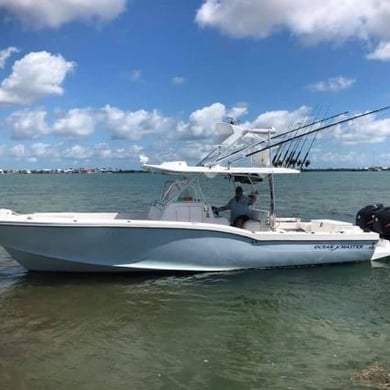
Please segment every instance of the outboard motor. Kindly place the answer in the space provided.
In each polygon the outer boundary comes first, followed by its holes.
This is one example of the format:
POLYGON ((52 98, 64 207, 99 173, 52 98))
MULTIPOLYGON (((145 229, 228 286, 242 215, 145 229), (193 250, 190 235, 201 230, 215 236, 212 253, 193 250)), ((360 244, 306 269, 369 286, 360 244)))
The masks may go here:
POLYGON ((375 214, 373 225, 373 230, 378 233, 379 233, 381 237, 390 240, 390 207, 384 207, 375 214))
POLYGON ((359 210, 356 216, 356 225, 358 225, 362 230, 367 231, 374 231, 373 226, 376 214, 383 209, 384 209, 383 204, 374 204, 372 205, 368 205, 363 208, 359 210))

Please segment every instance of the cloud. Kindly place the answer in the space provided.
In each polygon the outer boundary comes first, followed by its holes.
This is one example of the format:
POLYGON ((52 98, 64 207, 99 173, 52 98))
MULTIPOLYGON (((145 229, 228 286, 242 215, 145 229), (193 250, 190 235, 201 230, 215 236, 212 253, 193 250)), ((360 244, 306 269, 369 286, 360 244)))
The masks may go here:
POLYGON ((79 138, 88 137, 98 130, 107 131, 110 136, 114 139, 125 140, 137 140, 152 135, 166 134, 176 129, 176 121, 169 117, 165 117, 156 110, 149 111, 145 110, 127 111, 108 105, 102 108, 74 108, 67 111, 55 114, 55 118, 51 121, 47 120, 48 115, 46 111, 42 110, 30 110, 26 109, 12 113, 1 123, 2 127, 11 131, 12 138, 17 139, 34 139, 48 135, 53 135, 62 137, 79 138))
MULTIPOLYGON (((98 131, 104 131, 116 142, 146 140, 152 135, 148 142, 148 154, 158 159, 163 156, 170 158, 179 153, 184 157, 197 160, 202 152, 204 153, 217 136, 215 129, 215 123, 222 120, 227 116, 233 116, 237 118, 247 113, 247 107, 242 103, 228 110, 222 103, 215 103, 199 109, 190 114, 188 121, 178 121, 171 117, 165 116, 156 110, 149 111, 145 110, 128 111, 108 105, 101 108, 74 108, 62 113, 55 113, 53 118, 44 110, 26 110, 17 111, 10 115, 3 121, 2 126, 10 131, 13 139, 31 140, 46 137, 68 137, 67 143, 74 139, 87 137, 98 131), (177 151, 177 140, 183 144, 177 151)), ((66 148, 66 153, 58 152, 60 158, 74 158, 78 160, 82 159, 97 158, 106 159, 121 156, 129 156, 129 150, 118 148, 114 150, 106 147, 100 147, 98 152, 95 148, 93 152, 89 147, 80 145, 73 145, 66 148)), ((136 151, 138 155, 142 148, 133 146, 132 152, 136 151)), ((29 158, 33 154, 30 150, 29 158)), ((40 158, 34 154, 33 157, 40 158)), ((50 156, 54 156, 53 152, 50 156)))
POLYGON ((59 158, 60 154, 57 148, 50 144, 37 142, 29 146, 28 151, 29 158, 34 158, 37 162, 38 158, 46 158, 48 157, 53 158, 59 158))
POLYGON ((50 124, 47 111, 42 109, 30 110, 27 109, 14 112, 7 117, 1 124, 3 128, 11 132, 11 137, 14 139, 30 140, 40 138, 47 135, 55 135, 65 137, 79 138, 91 135, 95 130, 96 125, 102 120, 100 110, 96 110, 88 108, 76 108, 60 114, 56 114, 55 118, 50 124))
POLYGON ((148 135, 162 133, 170 130, 175 127, 175 123, 170 117, 165 117, 156 110, 150 111, 143 110, 131 111, 126 111, 107 105, 102 110, 104 125, 111 131, 113 138, 120 139, 138 140, 148 135))
POLYGON ((85 160, 86 160, 90 159, 93 155, 93 151, 89 147, 78 145, 74 145, 64 150, 63 154, 66 159, 85 160))
MULTIPOLYGON (((97 162, 103 165, 107 163, 112 163, 114 160, 138 163, 138 154, 142 152, 143 147, 138 145, 130 145, 124 148, 114 148, 105 143, 100 143, 93 145, 80 145, 78 144, 66 146, 61 143, 53 144, 37 142, 29 145, 21 144, 11 145, 0 145, 0 158, 9 158, 30 163, 44 163, 47 168, 47 160, 51 161, 51 164, 60 164, 62 166, 67 166, 71 163, 78 163, 83 164, 97 162)), ((57 166, 51 165, 50 168, 56 168, 57 166)))
POLYGON ((20 159, 26 157, 26 149, 25 145, 21 144, 20 144, 12 146, 8 149, 8 153, 7 154, 11 156, 17 158, 15 159, 20 159))
POLYGON ((341 153, 335 152, 328 152, 324 151, 320 153, 313 153, 313 157, 311 160, 324 166, 328 167, 340 165, 345 166, 351 166, 356 167, 357 163, 362 161, 362 160, 367 158, 360 153, 356 152, 350 152, 346 153, 346 152, 341 153))
POLYGON ((22 23, 25 27, 38 29, 45 28, 58 28, 64 24, 76 21, 89 22, 93 21, 102 22, 108 22, 118 17, 121 13, 125 11, 127 0, 58 0, 54 1, 40 0, 29 1, 23 0, 0 0, 0 11, 4 11, 7 16, 22 23))
POLYGON ((350 78, 346 78, 342 76, 337 76, 339 77, 329 78, 328 80, 324 81, 320 81, 316 83, 309 85, 309 89, 316 92, 335 92, 349 88, 354 84, 356 80, 350 78))
POLYGON ((379 41, 390 42, 390 25, 388 21, 390 17, 390 4, 388 0, 367 0, 359 2, 353 1, 323 0, 298 0, 294 1, 278 0, 254 0, 250 1, 234 0, 205 0, 201 7, 197 10, 195 21, 199 26, 215 28, 224 34, 234 38, 240 38, 251 37, 257 39, 263 39, 281 31, 286 31, 308 43, 331 42, 340 44, 348 40, 359 40, 370 43, 379 41))
POLYGON ((384 118, 380 119, 373 115, 369 115, 369 116, 349 122, 342 126, 336 127, 333 133, 334 138, 338 141, 340 141, 345 144, 371 144, 384 142, 390 135, 390 118, 384 118))
POLYGON ((142 72, 144 72, 140 69, 132 69, 128 75, 131 81, 135 82, 139 82, 142 81, 142 72))
POLYGON ((214 124, 223 120, 224 116, 226 116, 226 108, 224 104, 219 103, 215 103, 211 105, 195 111, 190 115, 189 122, 180 130, 185 130, 186 132, 191 134, 194 138, 202 138, 206 137, 211 134, 214 130, 214 124))
MULTIPOLYGON (((385 117, 386 113, 382 113, 383 119, 378 115, 372 114, 328 129, 318 133, 317 140, 323 139, 335 141, 339 144, 368 144, 384 142, 390 135, 390 118, 385 117)), ((297 125, 303 125, 311 123, 316 119, 331 115, 324 115, 318 112, 314 113, 310 107, 306 106, 302 106, 292 111, 283 110, 271 111, 261 114, 253 121, 242 124, 243 127, 254 128, 265 128, 274 127, 277 132, 283 132, 297 127, 297 125)), ((329 124, 340 120, 347 119, 345 115, 340 115, 327 123, 329 124)), ((357 113, 354 114, 350 113, 349 116, 360 115, 357 113)))
POLYGON ((7 47, 9 48, 0 51, 0 69, 3 69, 8 58, 14 53, 16 53, 20 51, 15 47, 7 47))
POLYGON ((38 110, 32 111, 24 110, 22 111, 17 111, 13 113, 5 120, 4 124, 7 129, 11 131, 12 138, 17 139, 35 139, 49 133, 49 128, 46 122, 46 112, 42 110, 38 110))
POLYGON ((226 116, 233 119, 233 120, 237 120, 244 115, 246 115, 248 112, 248 107, 246 103, 238 103, 237 105, 228 110, 227 111, 226 116))
POLYGON ((99 120, 99 116, 97 111, 89 108, 85 108, 83 109, 72 109, 67 112, 61 117, 57 119, 53 125, 53 132, 57 134, 65 136, 82 137, 89 136, 94 132, 96 124, 99 120))
POLYGON ((0 88, 0 104, 16 104, 27 105, 45 97, 54 95, 63 95, 63 89, 62 84, 67 74, 73 70, 76 65, 72 62, 67 61, 60 55, 53 55, 45 51, 39 52, 31 52, 13 64, 11 76, 2 81, 0 88))
POLYGON ((370 60, 390 61, 390 42, 380 42, 375 50, 367 55, 366 58, 370 60))
POLYGON ((79 145, 74 145, 67 148, 62 152, 64 158, 68 160, 84 161, 85 162, 95 160, 105 161, 120 160, 132 160, 137 161, 138 155, 143 149, 141 146, 135 145, 131 145, 125 148, 111 148, 108 144, 104 143, 99 143, 99 144, 87 146, 79 145))
POLYGON ((174 85, 182 85, 186 82, 185 81, 184 77, 180 76, 176 76, 171 79, 173 80, 171 80, 174 85))
POLYGON ((254 121, 243 124, 243 126, 250 128, 271 128, 273 127, 279 132, 285 131, 306 123, 310 121, 311 108, 307 106, 302 106, 297 109, 293 111, 281 110, 270 111, 260 114, 254 121))
MULTIPOLYGON (((26 141, 17 145, 0 145, 0 156, 27 162, 41 162, 49 160, 52 167, 63 165, 69 166, 69 161, 75 162, 92 163, 97 166, 104 166, 109 162, 111 166, 121 161, 138 166, 140 154, 150 157, 154 162, 182 159, 195 164, 214 147, 218 138, 215 128, 215 123, 223 120, 230 114, 236 114, 236 119, 249 113, 248 107, 242 103, 230 108, 219 102, 194 110, 187 118, 180 121, 162 114, 155 110, 150 111, 144 110, 128 111, 108 105, 101 108, 74 108, 64 113, 51 115, 46 110, 22 110, 14 112, 3 121, 2 126, 11 132, 12 138, 26 141), (87 137, 98 131, 106 133, 108 141, 93 145, 82 144, 75 140, 87 137), (30 144, 27 140, 45 139, 49 140, 58 139, 60 143, 38 142, 30 144)), ((379 114, 373 115, 321 132, 317 139, 316 146, 336 141, 338 145, 364 145, 383 142, 390 136, 390 118, 383 117, 379 119, 379 114)), ((262 113, 256 116, 251 121, 241 122, 242 128, 275 128, 277 132, 285 132, 299 125, 311 123, 313 119, 323 116, 320 112, 314 112, 309 106, 301 106, 294 110, 275 110, 262 113)))
POLYGON ((179 138, 188 140, 195 139, 207 139, 210 143, 210 137, 216 136, 215 131, 215 123, 223 121, 227 117, 233 117, 233 119, 237 119, 241 116, 247 113, 247 107, 240 105, 229 110, 224 104, 218 102, 197 110, 190 114, 188 122, 179 122, 177 126, 177 132, 174 136, 179 138))

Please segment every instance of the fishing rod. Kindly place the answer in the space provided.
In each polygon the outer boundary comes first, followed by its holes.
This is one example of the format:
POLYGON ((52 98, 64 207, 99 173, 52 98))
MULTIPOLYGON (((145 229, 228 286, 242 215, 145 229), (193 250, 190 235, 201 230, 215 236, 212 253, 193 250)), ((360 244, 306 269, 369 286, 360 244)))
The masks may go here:
POLYGON ((285 151, 286 144, 281 144, 283 145, 280 145, 275 154, 272 160, 272 164, 275 166, 278 166, 282 161, 283 160, 282 157, 284 151, 286 156, 287 151, 285 151))
MULTIPOLYGON (((279 165, 283 165, 283 164, 286 160, 290 154, 291 152, 290 150, 291 144, 286 143, 281 145, 283 147, 287 145, 285 152, 284 150, 284 154, 283 158, 281 153, 279 157, 278 163, 279 165), (281 156, 282 158, 280 159, 281 156)), ((294 134, 297 135, 299 132, 299 130, 296 130, 294 134)))
MULTIPOLYGON (((304 151, 306 143, 309 138, 309 136, 303 138, 303 141, 302 146, 297 155, 294 161, 293 168, 296 164, 299 168, 299 166, 304 163, 302 162, 306 159, 300 160, 301 153, 304 151)), ((305 158, 306 158, 309 152, 318 133, 315 133, 315 134, 311 143, 307 150, 305 158)))
MULTIPOLYGON (((296 150, 301 139, 296 137, 296 138, 293 139, 292 142, 287 142, 286 144, 287 146, 288 144, 286 154, 285 152, 284 157, 280 163, 283 166, 286 162, 288 166, 289 165, 291 160, 293 157, 296 150)), ((299 131, 301 132, 296 132, 302 134, 304 130, 299 131)))
MULTIPOLYGON (((287 167, 295 167, 295 165, 299 164, 299 158, 301 154, 305 147, 306 142, 308 138, 308 136, 304 136, 300 138, 299 138, 293 151, 286 164, 287 167)), ((320 121, 318 121, 318 123, 323 123, 320 121)), ((307 132, 304 133, 307 134, 307 132)))
POLYGON ((269 145, 259 150, 248 153, 243 157, 249 157, 255 154, 260 152, 277 146, 287 142, 291 142, 295 138, 300 138, 311 134, 318 133, 318 132, 335 126, 341 124, 349 122, 366 116, 386 110, 390 109, 390 106, 386 106, 381 108, 380 108, 361 114, 356 115, 327 125, 314 129, 286 140, 281 141, 271 145, 269 145))
POLYGON ((300 165, 302 169, 306 162, 307 162, 306 168, 310 163, 309 159, 308 161, 307 159, 310 151, 318 134, 319 133, 315 133, 313 137, 312 141, 305 155, 305 156, 300 165))
MULTIPOLYGON (((285 148, 286 144, 282 144, 284 145, 280 145, 272 159, 272 165, 277 166, 282 162, 281 158, 285 148)), ((289 130, 287 131, 292 131, 294 126, 298 125, 301 126, 302 124, 302 122, 297 122, 293 123, 290 123, 292 124, 288 126, 289 130)))
MULTIPOLYGON (((275 166, 282 166, 286 164, 290 165, 294 164, 294 160, 296 160, 295 155, 297 151, 301 144, 301 139, 299 138, 297 142, 287 142, 279 146, 277 153, 273 159, 271 163, 275 166), (284 157, 282 155, 284 150, 284 157), (287 148, 284 147, 287 145, 287 148)), ((332 116, 328 118, 323 118, 320 120, 315 119, 313 122, 309 123, 306 122, 306 124, 302 126, 302 122, 297 122, 300 126, 297 128, 283 133, 278 135, 278 136, 285 135, 291 133, 295 130, 294 136, 300 132, 302 134, 304 133, 304 129, 306 128, 330 119, 336 116, 332 116)), ((316 114, 315 117, 319 118, 319 114, 316 114)), ((343 113, 337 115, 343 115, 343 113)), ((290 138, 288 139, 293 139, 294 137, 290 138)), ((278 138, 276 136, 273 138, 278 138)))
MULTIPOLYGON (((345 115, 349 112, 345 112, 341 113, 313 122, 285 132, 278 134, 267 139, 263 139, 252 145, 252 147, 254 147, 273 139, 288 135, 289 134, 293 133, 308 127, 313 126, 322 122, 328 121, 343 115, 345 115)), ((248 146, 244 146, 239 148, 227 155, 216 159, 215 162, 219 162, 228 158, 238 153, 239 153, 248 148, 248 146)), ((284 144, 284 142, 279 142, 280 145, 284 144)), ((294 138, 294 137, 290 138, 288 139, 290 140, 294 138)), ((257 153, 257 151, 256 150, 253 154, 257 153)), ((265 148, 264 150, 268 149, 269 148, 265 148)))
MULTIPOLYGON (((281 163, 282 167, 284 165, 288 167, 292 166, 295 164, 296 158, 296 154, 299 149, 300 148, 302 143, 302 139, 307 139, 302 137, 300 138, 296 138, 291 140, 291 142, 287 142, 287 144, 291 144, 290 145, 289 151, 291 148, 291 151, 288 156, 287 159, 282 160, 281 163)), ((299 133, 303 135, 307 133, 303 128, 299 133)), ((313 126, 315 125, 311 125, 311 127, 313 126)))
MULTIPOLYGON (((302 168, 302 170, 305 164, 305 168, 306 167, 310 165, 310 161, 308 160, 308 156, 317 137, 318 133, 314 133, 310 144, 303 159, 301 160, 300 161, 298 156, 297 161, 297 166, 302 168)), ((309 136, 305 138, 305 143, 308 138, 309 140, 309 136)))

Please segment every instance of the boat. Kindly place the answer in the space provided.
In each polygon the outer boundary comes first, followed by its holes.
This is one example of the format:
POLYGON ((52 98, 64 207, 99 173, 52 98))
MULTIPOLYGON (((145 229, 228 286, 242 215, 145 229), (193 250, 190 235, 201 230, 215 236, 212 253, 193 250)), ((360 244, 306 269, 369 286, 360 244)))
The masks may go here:
POLYGON ((301 125, 297 128, 277 134, 275 129, 245 129, 231 121, 216 124, 216 132, 221 135, 221 140, 211 152, 196 164, 190 165, 183 161, 172 161, 153 164, 143 161, 143 168, 149 173, 167 175, 160 198, 155 201, 145 215, 122 212, 44 212, 20 214, 10 209, 0 209, 0 245, 19 263, 30 271, 77 272, 211 272, 250 269, 262 269, 373 261, 390 257, 390 241, 365 225, 330 219, 315 219, 304 221, 297 217, 280 217, 275 209, 274 176, 279 175, 297 175, 309 164, 308 156, 316 134, 325 129, 367 114, 350 117, 343 113, 338 115, 301 125), (254 194, 265 189, 270 204, 264 205, 256 201, 250 208, 248 218, 242 227, 232 226, 226 214, 219 213, 217 208, 213 206, 203 188, 204 180, 215 180, 221 177, 248 187, 254 194))

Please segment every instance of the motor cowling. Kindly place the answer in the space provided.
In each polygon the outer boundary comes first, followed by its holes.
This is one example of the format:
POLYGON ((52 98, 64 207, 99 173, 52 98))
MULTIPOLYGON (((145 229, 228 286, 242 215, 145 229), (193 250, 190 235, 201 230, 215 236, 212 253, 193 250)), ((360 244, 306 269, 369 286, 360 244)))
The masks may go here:
POLYGON ((356 225, 358 225, 362 230, 367 231, 375 231, 374 228, 374 223, 377 213, 384 209, 384 208, 383 204, 371 204, 373 205, 368 205, 359 210, 356 216, 356 225))
POLYGON ((381 237, 389 240, 390 238, 390 207, 384 207, 375 214, 373 225, 373 230, 378 233, 379 233, 381 237))

